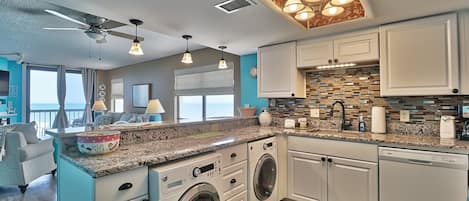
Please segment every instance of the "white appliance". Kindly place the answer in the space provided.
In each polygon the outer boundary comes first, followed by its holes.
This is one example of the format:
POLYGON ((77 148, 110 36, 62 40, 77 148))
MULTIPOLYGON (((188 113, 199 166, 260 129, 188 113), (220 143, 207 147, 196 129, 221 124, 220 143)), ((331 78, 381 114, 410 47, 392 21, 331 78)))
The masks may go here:
POLYGON ((379 147, 380 197, 380 201, 466 201, 467 197, 468 179, 468 156, 464 155, 441 153, 433 152, 379 147))
POLYGON ((277 146, 276 138, 274 137, 248 143, 248 160, 249 164, 248 173, 248 201, 278 201, 277 196, 278 181, 277 146))
POLYGON ((455 138, 456 133, 455 118, 454 116, 441 116, 440 125, 440 138, 447 138, 452 139, 450 138, 455 138))
POLYGON ((149 170, 149 183, 150 201, 190 201, 201 200, 220 201, 221 192, 220 188, 221 184, 221 155, 214 153, 210 154, 191 158, 159 167, 153 168, 149 170))

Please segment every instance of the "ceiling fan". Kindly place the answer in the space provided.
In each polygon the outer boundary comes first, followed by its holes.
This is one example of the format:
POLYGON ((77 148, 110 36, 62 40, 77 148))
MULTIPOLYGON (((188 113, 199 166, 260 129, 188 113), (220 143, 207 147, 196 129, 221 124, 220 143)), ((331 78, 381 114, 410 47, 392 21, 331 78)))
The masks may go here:
POLYGON ((86 14, 83 17, 84 20, 79 20, 75 18, 69 16, 55 10, 44 9, 44 11, 48 13, 74 23, 80 25, 80 27, 73 27, 69 28, 59 27, 58 28, 52 27, 48 27, 42 28, 46 30, 59 31, 82 31, 90 38, 94 40, 98 43, 107 43, 106 37, 108 34, 114 36, 128 39, 133 40, 136 38, 140 41, 142 41, 145 39, 142 37, 137 37, 135 35, 131 35, 124 33, 110 30, 111 29, 127 25, 125 24, 104 18, 97 16, 86 14))

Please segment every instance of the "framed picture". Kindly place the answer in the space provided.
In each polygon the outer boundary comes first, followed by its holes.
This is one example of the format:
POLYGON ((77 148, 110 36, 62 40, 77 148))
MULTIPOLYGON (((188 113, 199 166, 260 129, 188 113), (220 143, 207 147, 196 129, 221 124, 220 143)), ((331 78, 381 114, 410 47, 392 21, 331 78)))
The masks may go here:
POLYGON ((149 101, 151 97, 151 84, 147 83, 149 84, 137 84, 133 85, 132 90, 132 101, 133 107, 140 108, 146 108, 149 101))

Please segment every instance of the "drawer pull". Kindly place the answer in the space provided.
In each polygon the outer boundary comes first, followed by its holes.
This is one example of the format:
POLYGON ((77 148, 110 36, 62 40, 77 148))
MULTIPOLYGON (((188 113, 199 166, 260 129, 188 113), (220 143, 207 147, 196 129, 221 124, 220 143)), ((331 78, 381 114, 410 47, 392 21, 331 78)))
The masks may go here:
POLYGON ((233 153, 229 156, 232 158, 236 158, 237 156, 237 154, 235 153, 233 153))
POLYGON ((120 191, 127 190, 133 187, 133 184, 131 183, 125 183, 121 185, 118 189, 120 191))
POLYGON ((236 179, 231 179, 230 182, 231 184, 235 184, 237 182, 236 179))

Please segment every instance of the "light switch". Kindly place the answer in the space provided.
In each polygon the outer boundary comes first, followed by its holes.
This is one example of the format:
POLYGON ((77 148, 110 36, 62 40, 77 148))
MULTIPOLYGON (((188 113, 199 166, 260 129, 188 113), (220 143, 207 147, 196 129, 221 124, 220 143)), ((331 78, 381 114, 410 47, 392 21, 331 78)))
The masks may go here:
POLYGON ((410 111, 408 110, 400 110, 400 121, 403 122, 410 122, 410 111))
POLYGON ((310 117, 315 118, 319 118, 320 117, 320 113, 319 109, 310 109, 310 117))

